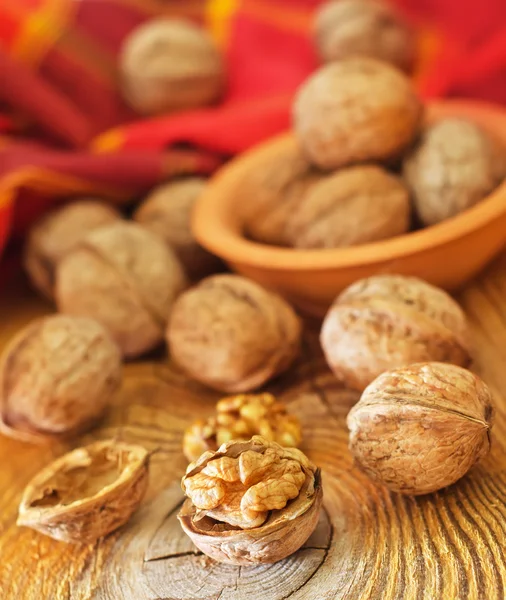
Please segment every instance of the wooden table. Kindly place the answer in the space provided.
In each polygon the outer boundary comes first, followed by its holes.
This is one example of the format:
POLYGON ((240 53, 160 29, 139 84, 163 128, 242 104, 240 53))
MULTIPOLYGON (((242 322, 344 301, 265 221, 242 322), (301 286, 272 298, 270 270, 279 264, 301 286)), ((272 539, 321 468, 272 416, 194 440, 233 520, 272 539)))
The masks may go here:
MULTIPOLYGON (((375 486, 354 466, 347 448, 346 415, 357 395, 342 389, 334 380, 322 360, 314 334, 307 332, 302 361, 271 387, 304 422, 304 450, 323 468, 325 507, 317 531, 297 554, 276 564, 251 569, 219 565, 201 555, 181 533, 175 517, 181 498, 178 481, 186 465, 181 450, 182 429, 195 417, 210 414, 217 395, 182 376, 164 357, 126 366, 124 386, 106 420, 95 431, 67 445, 32 446, 1 437, 0 442, 0 599, 5 600, 130 600, 181 599, 322 600, 332 598, 398 600, 505 600, 506 590, 506 259, 501 259, 459 296, 472 325, 476 352, 475 368, 494 389, 497 410, 492 453, 471 474, 449 489, 422 498, 402 497, 375 486), (90 547, 69 546, 15 525, 18 502, 26 482, 45 464, 71 447, 93 439, 114 436, 160 450, 153 456, 149 492, 143 506, 127 527, 90 547)), ((0 346, 29 319, 52 311, 20 283, 3 293, 0 302, 0 346)))

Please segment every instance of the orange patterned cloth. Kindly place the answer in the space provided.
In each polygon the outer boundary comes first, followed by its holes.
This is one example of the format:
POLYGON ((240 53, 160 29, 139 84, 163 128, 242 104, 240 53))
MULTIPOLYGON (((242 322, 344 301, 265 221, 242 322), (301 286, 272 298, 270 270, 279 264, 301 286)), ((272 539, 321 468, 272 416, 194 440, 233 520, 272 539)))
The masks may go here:
MULTIPOLYGON (((318 64, 310 39, 312 13, 321 0, 99 0, 5 0, 0 7, 0 254, 7 240, 22 236, 33 219, 55 201, 80 194, 98 194, 119 203, 136 196, 161 180, 179 173, 211 173, 227 158, 289 127, 291 99, 296 88, 318 64), (221 106, 140 121, 123 103, 116 89, 116 57, 124 36, 142 21, 158 15, 180 16, 202 22, 211 30, 226 55, 229 74, 228 91, 221 106)), ((396 0, 399 5, 419 27, 420 63, 417 78, 420 91, 427 96, 466 96, 506 102, 506 2, 502 0, 481 0, 479 12, 473 0, 396 0)))

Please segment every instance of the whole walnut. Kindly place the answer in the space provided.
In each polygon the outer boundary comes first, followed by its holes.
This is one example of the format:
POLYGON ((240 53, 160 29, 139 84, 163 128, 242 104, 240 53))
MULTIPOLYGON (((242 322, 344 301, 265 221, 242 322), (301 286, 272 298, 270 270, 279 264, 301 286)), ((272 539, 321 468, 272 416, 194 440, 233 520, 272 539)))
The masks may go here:
POLYGON ((16 335, 6 347, 0 360, 0 386, 1 430, 12 437, 31 442, 39 442, 51 437, 70 435, 86 430, 102 416, 113 394, 121 383, 121 354, 105 329, 92 319, 60 315, 54 315, 33 321, 16 335))
POLYGON ((418 362, 433 361, 447 362, 466 367, 470 361, 470 346, 468 328, 464 313, 455 301, 445 292, 417 278, 394 275, 380 275, 361 280, 351 285, 339 295, 324 319, 320 339, 326 359, 334 374, 348 386, 361 391, 384 371, 418 362))
POLYGON ((317 526, 322 499, 321 473, 300 450, 293 448, 284 448, 259 436, 254 436, 250 441, 225 443, 215 452, 206 452, 197 460, 189 465, 182 481, 182 487, 187 497, 178 516, 183 529, 200 550, 217 561, 230 564, 247 565, 276 562, 298 550, 317 526))
POLYGON ((406 159, 404 165, 404 177, 412 192, 415 208, 422 223, 426 225, 432 225, 455 215, 478 203, 494 190, 506 175, 506 151, 482 129, 472 122, 457 118, 450 118, 442 120, 427 128, 424 132, 421 140, 406 159))
POLYGON ((193 206, 200 195, 205 189, 206 182, 203 178, 193 177, 182 180, 161 185, 153 190, 145 199, 134 214, 134 220, 144 227, 161 236, 174 251, 191 279, 199 279, 220 269, 222 265, 218 258, 202 248, 196 241, 191 230, 191 218, 193 206))
POLYGON ((301 322, 291 307, 279 296, 240 276, 226 274, 213 276, 203 280, 195 287, 182 294, 175 303, 168 326, 167 337, 171 356, 189 375, 198 381, 221 391, 233 393, 249 391, 261 386, 270 379, 288 368, 298 354, 301 335, 301 322))
POLYGON ((274 245, 289 245, 286 234, 287 221, 295 209, 304 202, 308 191, 314 184, 322 178, 322 174, 315 170, 302 153, 299 146, 294 145, 275 154, 259 168, 248 171, 242 182, 241 202, 243 207, 246 235, 257 242, 274 245))
POLYGON ((450 485, 465 475, 475 462, 487 454, 490 448, 490 434, 493 418, 491 393, 483 381, 471 372, 457 366, 430 361, 383 373, 367 387, 360 400, 349 413, 347 421, 350 432, 350 450, 361 467, 369 476, 392 490, 406 494, 426 494, 450 485))
POLYGON ((68 314, 93 317, 104 325, 117 343, 125 357, 135 357, 153 348, 162 342, 165 328, 175 298, 185 287, 186 282, 184 273, 178 260, 162 239, 134 223, 119 222, 92 232, 73 249, 58 265, 56 281, 56 297, 59 310, 68 314))
POLYGON ((105 225, 115 222, 121 218, 120 213, 112 207, 98 200, 90 199, 81 199, 51 212, 35 224, 29 233, 25 247, 24 258, 25 268, 35 288, 49 299, 53 299, 54 295, 55 271, 57 263, 77 244, 91 231, 105 225))
POLYGON ((189 461, 195 460, 204 452, 209 450, 215 451, 224 443, 234 440, 248 440, 254 435, 258 434, 268 441, 274 441, 283 446, 290 447, 297 447, 301 440, 301 428, 298 419, 294 416, 287 413, 286 407, 271 394, 243 394, 223 398, 216 404, 216 415, 205 420, 198 420, 185 430, 183 442, 183 450, 189 461))
POLYGON ((325 62, 339 60, 354 56, 364 56, 374 58, 391 64, 404 71, 411 72, 415 57, 415 35, 411 28, 394 7, 379 0, 335 0, 324 4, 317 12, 314 27, 316 44, 320 55, 325 62))
POLYGON ((409 194, 401 180, 377 166, 356 166, 343 169, 324 178, 309 189, 303 202, 294 208, 286 223, 286 237, 290 244, 297 248, 330 248, 350 246, 380 240, 398 235, 408 231, 410 224, 410 203, 409 194))
POLYGON ((379 160, 385 161, 400 157, 412 143, 418 134, 423 114, 423 107, 408 78, 392 66, 370 58, 360 57, 331 63, 321 68, 302 85, 297 94, 294 106, 294 128, 305 153, 314 164, 321 168, 331 170, 353 163, 379 160))
POLYGON ((123 95, 127 103, 139 113, 149 115, 207 105, 217 100, 223 94, 225 82, 225 67, 219 51, 206 31, 187 20, 159 18, 151 20, 137 27, 126 39, 120 52, 120 67, 123 95))

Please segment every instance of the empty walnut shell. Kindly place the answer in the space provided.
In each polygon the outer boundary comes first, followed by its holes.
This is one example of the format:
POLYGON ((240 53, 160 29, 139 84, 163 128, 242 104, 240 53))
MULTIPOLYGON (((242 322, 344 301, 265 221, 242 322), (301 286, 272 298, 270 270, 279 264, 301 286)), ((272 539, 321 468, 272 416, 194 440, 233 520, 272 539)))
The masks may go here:
POLYGON ((69 436, 88 429, 102 416, 113 394, 121 383, 121 356, 119 350, 105 329, 94 320, 63 315, 54 315, 33 321, 16 335, 6 347, 0 360, 0 431, 12 437, 30 442, 41 442, 54 437, 69 436))
POLYGON ((420 142, 406 159, 404 165, 404 177, 411 190, 416 211, 422 223, 426 225, 431 225, 453 216, 471 207, 481 201, 496 188, 506 175, 506 150, 502 147, 477 125, 463 119, 452 118, 442 120, 426 129, 420 142))
POLYGON ((465 315, 456 302, 445 292, 417 278, 394 275, 384 275, 364 279, 348 287, 336 300, 325 317, 321 333, 321 342, 328 364, 337 377, 350 387, 361 391, 384 371, 418 362, 438 361, 467 366, 470 361, 470 343, 465 315))
POLYGON ((175 298, 187 283, 179 261, 162 239, 134 223, 119 222, 91 233, 60 262, 57 269, 56 297, 59 310, 64 313, 95 318, 105 326, 126 357, 135 357, 153 348, 162 342, 165 328, 175 298))
POLYGON ((323 178, 309 189, 304 199, 288 216, 285 231, 286 238, 291 245, 297 248, 328 248, 343 247, 376 241, 402 234, 410 228, 410 202, 408 190, 399 179, 379 167, 370 165, 345 168, 327 177, 323 178))
POLYGON ((148 487, 148 452, 144 447, 111 440, 97 442, 75 450, 59 458, 39 472, 26 487, 20 504, 17 525, 32 528, 57 540, 73 543, 91 543, 124 525, 138 507, 148 487))
POLYGON ((213 276, 203 280, 195 287, 182 294, 174 305, 167 332, 167 338, 172 358, 194 379, 221 391, 234 393, 249 391, 259 387, 271 378, 288 368, 298 354, 301 334, 301 322, 291 307, 279 296, 240 276, 225 274, 213 276))
POLYGON ((34 225, 28 236, 24 256, 24 262, 25 268, 35 288, 50 300, 54 298, 54 285, 56 264, 91 231, 100 227, 114 222, 121 218, 120 213, 112 207, 102 202, 92 199, 82 199, 67 205, 50 213, 34 225))
POLYGON ((120 66, 123 95, 127 103, 135 110, 143 114, 157 114, 170 111, 192 108, 209 104, 217 100, 223 92, 225 81, 225 68, 220 54, 208 33, 191 22, 181 19, 165 19, 161 18, 149 21, 136 28, 126 39, 121 50, 120 66))
POLYGON ((196 201, 206 187, 206 180, 198 177, 193 177, 182 180, 161 185, 153 190, 145 199, 134 214, 134 219, 144 227, 161 236, 174 251, 183 265, 185 271, 191 279, 199 279, 219 270, 223 266, 219 259, 202 248, 196 241, 191 230, 191 219, 192 211, 196 201))
POLYGON ((339 0, 324 3, 317 13, 315 21, 315 39, 320 55, 325 62, 339 60, 354 56, 366 56, 390 63, 400 69, 409 72, 413 69, 415 54, 415 36, 413 31, 399 13, 389 4, 376 0, 339 0))
POLYGON ((242 394, 235 396, 222 398, 216 405, 216 415, 205 420, 198 420, 186 429, 183 440, 183 450, 189 461, 195 460, 204 452, 209 450, 215 451, 224 443, 234 440, 248 440, 254 435, 258 434, 268 441, 274 441, 283 446, 290 447, 297 447, 301 440, 301 428, 298 419, 294 416, 287 413, 286 407, 271 394, 242 394))
POLYGON ((276 562, 298 550, 305 542, 317 525, 323 495, 319 471, 300 450, 284 448, 255 435, 251 440, 244 442, 230 442, 222 445, 217 452, 206 452, 194 463, 190 464, 182 481, 183 490, 188 497, 178 516, 183 529, 200 550, 217 561, 230 564, 247 565, 276 562))
POLYGON ((379 160, 385 161, 400 157, 417 136, 423 115, 422 103, 417 96, 409 79, 394 67, 371 58, 352 58, 323 66, 303 84, 297 94, 294 106, 294 127, 300 143, 307 157, 320 168, 331 170, 353 163, 379 160))
POLYGON ((490 448, 490 431, 493 419, 491 393, 483 381, 471 372, 458 366, 440 363, 422 363, 384 373, 367 387, 360 400, 349 413, 347 422, 350 433, 350 449, 358 463, 367 474, 390 489, 406 494, 426 494, 450 485, 465 475, 475 462, 487 454, 490 448))

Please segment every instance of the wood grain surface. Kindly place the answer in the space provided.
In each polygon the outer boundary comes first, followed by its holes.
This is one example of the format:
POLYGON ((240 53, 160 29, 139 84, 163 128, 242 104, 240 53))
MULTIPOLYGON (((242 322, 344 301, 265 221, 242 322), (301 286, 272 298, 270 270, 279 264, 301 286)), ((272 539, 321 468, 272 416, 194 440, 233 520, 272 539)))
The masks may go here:
MULTIPOLYGON (((124 385, 106 419, 96 430, 68 444, 54 443, 39 448, 0 437, 0 599, 5 600, 244 600, 400 599, 405 600, 505 600, 506 590, 506 258, 501 259, 459 296, 472 324, 475 346, 475 369, 493 387, 497 411, 491 454, 459 483, 439 493, 417 498, 394 495, 373 484, 355 467, 347 448, 346 414, 356 400, 356 394, 342 389, 330 374, 320 354, 314 327, 308 324, 302 357, 294 368, 270 387, 303 421, 304 449, 322 469, 325 499, 318 529, 298 553, 276 564, 253 568, 218 565, 197 551, 179 529, 175 515, 181 502, 179 479, 186 465, 181 449, 182 431, 195 418, 209 414, 218 395, 187 379, 160 354, 143 362, 126 365, 124 385), (69 546, 14 524, 22 490, 30 478, 51 459, 84 442, 113 436, 158 450, 153 456, 149 490, 145 501, 128 526, 91 546, 69 546)), ((21 281, 4 292, 0 301, 0 346, 31 318, 50 312, 52 308, 36 298, 21 281)))

